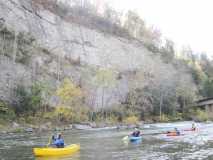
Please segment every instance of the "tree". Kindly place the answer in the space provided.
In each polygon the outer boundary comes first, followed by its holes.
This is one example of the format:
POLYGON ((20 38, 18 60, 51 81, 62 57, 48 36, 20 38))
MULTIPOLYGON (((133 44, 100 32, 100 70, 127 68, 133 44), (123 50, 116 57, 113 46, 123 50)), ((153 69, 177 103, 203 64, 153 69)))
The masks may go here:
POLYGON ((58 88, 56 92, 57 96, 59 96, 60 100, 59 104, 58 105, 55 110, 55 113, 59 121, 62 121, 66 122, 70 121, 75 122, 80 122, 81 120, 85 120, 87 116, 87 110, 82 103, 83 93, 80 87, 76 86, 70 79, 66 78, 65 78, 63 82, 60 87, 61 88, 58 88))
POLYGON ((176 92, 176 97, 178 105, 177 111, 183 114, 184 117, 188 117, 187 112, 196 99, 198 94, 198 91, 196 86, 193 82, 192 84, 192 80, 189 80, 190 77, 184 76, 182 76, 178 82, 176 87, 175 94, 176 92))
POLYGON ((204 82, 204 86, 202 92, 204 97, 213 97, 213 79, 208 79, 204 82))
POLYGON ((42 104, 42 87, 39 83, 35 83, 29 88, 31 89, 27 89, 24 85, 18 85, 15 89, 15 95, 13 100, 13 104, 15 112, 18 115, 24 114, 28 115, 33 114, 33 115, 41 108, 42 104))
POLYGON ((192 65, 191 70, 192 76, 194 80, 194 82, 200 87, 198 88, 202 88, 203 84, 207 78, 207 76, 203 70, 201 65, 200 65, 198 61, 197 61, 192 65))
POLYGON ((107 20, 113 24, 121 26, 119 25, 121 25, 121 20, 120 22, 121 18, 122 17, 120 17, 118 12, 108 5, 106 3, 104 10, 103 17, 107 19, 107 20))
POLYGON ((173 61, 173 60, 175 56, 174 42, 168 39, 167 38, 164 46, 163 46, 160 52, 161 52, 161 56, 164 62, 168 63, 173 61))
POLYGON ((82 92, 80 88, 75 85, 72 81, 67 78, 65 78, 60 88, 58 88, 56 92, 57 96, 59 96, 61 100, 61 103, 65 105, 66 104, 72 103, 73 102, 75 98, 80 97, 82 94, 82 92))
POLYGON ((160 30, 159 30, 152 26, 153 27, 146 27, 144 26, 139 29, 139 38, 149 50, 155 53, 159 52, 161 43, 161 34, 160 30))
POLYGON ((132 114, 136 115, 140 117, 140 119, 144 119, 143 120, 153 113, 153 101, 152 97, 151 92, 150 92, 148 87, 144 87, 146 88, 137 88, 129 92, 125 101, 125 106, 127 114, 129 113, 132 114))
MULTIPOLYGON (((105 107, 106 103, 106 94, 108 91, 110 89, 114 87, 115 87, 116 83, 116 79, 115 72, 112 71, 114 70, 108 69, 98 69, 98 70, 95 77, 95 83, 98 85, 96 86, 102 90, 101 97, 101 108, 103 109, 105 107)), ((108 102, 110 101, 109 99, 108 102)))
POLYGON ((144 22, 136 12, 132 11, 129 10, 126 15, 126 19, 124 23, 124 28, 126 28, 133 37, 138 38, 142 35, 142 31, 144 30, 145 24, 144 22))

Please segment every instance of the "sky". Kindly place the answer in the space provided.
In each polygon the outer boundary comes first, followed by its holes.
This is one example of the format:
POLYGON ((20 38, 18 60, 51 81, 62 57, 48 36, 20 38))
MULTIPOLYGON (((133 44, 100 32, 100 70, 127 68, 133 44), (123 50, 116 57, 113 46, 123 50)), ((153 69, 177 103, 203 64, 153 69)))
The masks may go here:
POLYGON ((194 50, 198 52, 206 52, 209 57, 213 57, 213 0, 99 0, 101 1, 105 1, 117 10, 120 11, 124 11, 129 9, 136 10, 145 21, 149 25, 153 25, 161 30, 163 36, 169 38, 175 42, 177 48, 181 48, 183 45, 185 46, 189 45, 194 50))

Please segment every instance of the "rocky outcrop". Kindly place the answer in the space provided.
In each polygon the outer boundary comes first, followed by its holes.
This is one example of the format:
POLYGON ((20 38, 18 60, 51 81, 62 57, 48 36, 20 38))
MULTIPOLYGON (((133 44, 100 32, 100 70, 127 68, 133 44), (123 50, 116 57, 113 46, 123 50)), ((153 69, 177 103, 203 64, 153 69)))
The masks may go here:
POLYGON ((73 127, 74 129, 83 130, 87 130, 92 129, 92 127, 88 125, 76 124, 74 124, 73 127))
POLYGON ((34 11, 29 1, 9 0, 2 0, 0 4, 0 11, 1 17, 6 23, 9 27, 14 29, 17 31, 23 31, 31 34, 35 37, 39 44, 44 46, 54 54, 68 59, 71 58, 76 60, 79 58, 82 64, 97 65, 95 66, 108 67, 115 66, 123 70, 128 70, 132 68, 136 68, 141 66, 146 57, 149 53, 145 47, 136 45, 136 42, 131 42, 125 39, 120 38, 111 36, 100 32, 83 27, 73 23, 69 23, 61 19, 61 18, 46 10, 39 9, 34 11))

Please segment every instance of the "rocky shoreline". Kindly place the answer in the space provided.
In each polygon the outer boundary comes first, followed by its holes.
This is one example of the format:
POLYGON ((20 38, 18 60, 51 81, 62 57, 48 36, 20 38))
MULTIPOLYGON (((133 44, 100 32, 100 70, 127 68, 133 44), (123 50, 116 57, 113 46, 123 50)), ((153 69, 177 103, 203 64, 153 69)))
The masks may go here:
POLYGON ((94 131, 105 130, 109 130, 118 129, 116 130, 123 129, 132 129, 136 127, 141 128, 143 127, 144 123, 145 122, 141 122, 136 124, 113 124, 115 125, 104 123, 95 123, 93 122, 73 124, 54 125, 50 122, 45 123, 41 125, 25 124, 21 124, 14 122, 6 126, 0 128, 0 133, 27 133, 38 132, 53 131, 57 131, 76 130, 89 130, 94 131))

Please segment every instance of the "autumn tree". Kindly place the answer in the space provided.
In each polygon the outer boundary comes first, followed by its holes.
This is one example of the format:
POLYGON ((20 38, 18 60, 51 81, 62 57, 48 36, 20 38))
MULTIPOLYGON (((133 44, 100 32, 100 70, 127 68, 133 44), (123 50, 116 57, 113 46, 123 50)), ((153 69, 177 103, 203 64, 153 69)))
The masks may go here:
POLYGON ((57 116, 59 121, 63 121, 67 122, 71 121, 76 122, 87 119, 86 117, 87 111, 83 105, 82 101, 81 97, 82 98, 83 93, 81 89, 73 83, 70 79, 66 78, 65 78, 63 82, 60 87, 60 88, 57 89, 56 94, 60 99, 60 103, 59 104, 56 108, 55 113, 57 116))
POLYGON ((61 104, 68 105, 74 101, 75 99, 76 98, 81 96, 82 94, 82 92, 80 88, 75 85, 72 81, 67 78, 65 78, 61 86, 59 86, 61 87, 57 89, 56 94, 60 97, 61 103, 61 104))

